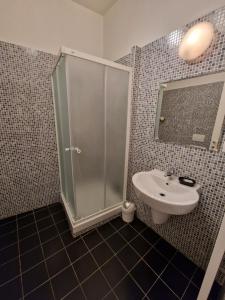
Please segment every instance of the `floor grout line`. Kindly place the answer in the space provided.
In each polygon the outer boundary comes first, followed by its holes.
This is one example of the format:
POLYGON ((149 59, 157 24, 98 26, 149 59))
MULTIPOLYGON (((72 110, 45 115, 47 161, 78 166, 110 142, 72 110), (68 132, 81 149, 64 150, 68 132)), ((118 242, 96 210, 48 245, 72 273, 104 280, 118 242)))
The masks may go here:
POLYGON ((18 228, 18 220, 16 216, 17 233, 17 238, 18 254, 19 260, 20 276, 20 281, 21 287, 22 299, 24 299, 24 291, 23 287, 22 274, 22 269, 20 257, 20 247, 18 241, 19 237, 18 228))

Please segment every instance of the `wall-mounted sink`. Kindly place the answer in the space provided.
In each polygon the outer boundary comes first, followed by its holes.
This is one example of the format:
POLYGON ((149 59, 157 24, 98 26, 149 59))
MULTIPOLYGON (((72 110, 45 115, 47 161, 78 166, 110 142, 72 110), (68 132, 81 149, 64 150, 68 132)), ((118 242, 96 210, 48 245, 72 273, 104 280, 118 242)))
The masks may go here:
POLYGON ((161 224, 167 221, 170 215, 182 215, 190 213, 198 204, 199 200, 199 193, 200 185, 197 184, 193 187, 191 187, 180 184, 178 179, 176 176, 172 176, 169 180, 165 176, 165 172, 156 169, 146 172, 141 172, 137 173, 132 177, 132 181, 134 185, 137 196, 140 200, 144 201, 147 205, 151 207, 151 211, 154 224, 161 224))

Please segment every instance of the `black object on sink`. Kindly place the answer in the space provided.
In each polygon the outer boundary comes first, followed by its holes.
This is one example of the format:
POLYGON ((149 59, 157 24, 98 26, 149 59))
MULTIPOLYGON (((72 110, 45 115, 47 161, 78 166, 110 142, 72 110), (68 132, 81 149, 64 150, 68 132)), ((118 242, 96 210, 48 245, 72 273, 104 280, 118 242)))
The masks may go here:
POLYGON ((180 184, 187 185, 185 186, 193 187, 196 183, 197 182, 193 179, 186 176, 184 177, 179 177, 179 180, 180 184))

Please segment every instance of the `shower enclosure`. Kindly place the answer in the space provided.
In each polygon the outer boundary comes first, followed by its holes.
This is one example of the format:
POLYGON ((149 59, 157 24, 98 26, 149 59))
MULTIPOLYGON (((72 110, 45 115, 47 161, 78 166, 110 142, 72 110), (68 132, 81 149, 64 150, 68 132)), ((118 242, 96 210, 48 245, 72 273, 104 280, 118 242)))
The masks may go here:
POLYGON ((117 214, 121 209, 121 203, 126 197, 127 171, 129 135, 130 105, 131 69, 122 65, 106 60, 85 54, 63 47, 58 61, 52 75, 58 149, 60 172, 61 196, 74 234, 117 214))

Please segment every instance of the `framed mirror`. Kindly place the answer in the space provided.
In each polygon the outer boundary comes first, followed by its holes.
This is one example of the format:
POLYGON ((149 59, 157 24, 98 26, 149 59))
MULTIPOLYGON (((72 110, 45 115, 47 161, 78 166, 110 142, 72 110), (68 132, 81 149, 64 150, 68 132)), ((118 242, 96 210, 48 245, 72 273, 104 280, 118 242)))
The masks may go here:
POLYGON ((224 85, 225 79, 225 72, 221 72, 214 74, 206 75, 193 78, 163 83, 160 86, 155 126, 155 139, 167 143, 171 143, 185 145, 193 145, 209 149, 214 151, 218 151, 225 113, 225 89, 224 85))

